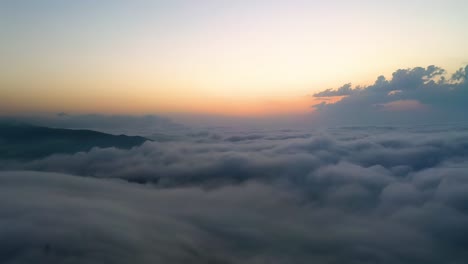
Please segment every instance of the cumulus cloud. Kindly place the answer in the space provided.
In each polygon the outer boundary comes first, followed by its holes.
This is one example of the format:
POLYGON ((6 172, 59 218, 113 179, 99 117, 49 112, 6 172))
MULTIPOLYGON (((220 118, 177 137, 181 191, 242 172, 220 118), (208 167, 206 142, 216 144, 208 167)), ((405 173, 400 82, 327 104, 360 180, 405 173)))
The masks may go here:
POLYGON ((193 140, 164 142, 147 142, 140 146, 129 150, 110 148, 95 148, 88 152, 81 152, 74 154, 57 154, 41 159, 25 162, 4 162, 0 165, 2 169, 21 169, 60 172, 102 178, 119 178, 134 182, 145 183, 149 182, 163 186, 194 185, 214 185, 244 182, 249 180, 270 181, 278 179, 296 179, 326 166, 335 165, 341 162, 347 162, 363 167, 380 166, 385 169, 408 173, 434 167, 446 162, 465 158, 468 154, 468 138, 464 127, 448 128, 439 126, 440 131, 424 130, 424 127, 411 128, 401 127, 371 127, 365 128, 353 127, 302 132, 287 132, 281 131, 266 133, 255 132, 213 136, 212 134, 197 135, 193 140))
POLYGON ((468 242, 468 181, 465 175, 468 170, 468 127, 461 125, 345 127, 315 130, 239 131, 219 130, 193 134, 182 140, 163 142, 147 142, 131 149, 99 148, 73 154, 59 154, 31 161, 0 161, 0 262, 7 263, 320 263, 328 264, 347 263, 412 263, 464 263, 468 257, 466 246, 468 242))
POLYGON ((429 123, 463 121, 467 110, 468 92, 468 84, 467 80, 468 66, 460 69, 448 79, 445 69, 434 66, 428 66, 427 68, 419 67, 408 69, 399 69, 392 74, 392 78, 388 80, 383 76, 378 77, 374 84, 368 86, 353 88, 348 84, 336 90, 329 89, 315 94, 315 97, 328 96, 347 96, 340 101, 335 103, 324 103, 315 106, 322 122, 328 123, 368 124, 409 123, 429 123), (394 111, 388 111, 389 107, 381 107, 390 105, 394 111), (402 116, 401 111, 405 111, 407 113, 402 116), (413 111, 424 109, 427 111, 413 111))
MULTIPOLYGON (((395 173, 395 166, 380 165, 362 166, 358 162, 339 161, 311 169, 284 175, 289 181, 248 181, 243 184, 225 184, 213 189, 201 189, 198 185, 186 186, 180 185, 169 188, 156 188, 150 185, 130 184, 125 181, 26 171, 0 171, 0 216, 2 223, 0 230, 2 248, 0 259, 2 263, 203 263, 440 263, 462 263, 468 258, 466 247, 468 231, 468 182, 464 176, 468 164, 460 163, 456 166, 444 164, 403 174, 395 173)), ((330 143, 301 144, 307 150, 318 152, 330 143)), ((386 142, 388 148, 402 148, 399 144, 386 142)), ((374 145, 386 145, 380 140, 376 139, 374 145)))
POLYGON ((314 97, 324 97, 343 96, 348 96, 359 91, 359 89, 353 89, 351 83, 348 83, 337 89, 328 89, 315 94, 314 93, 314 97))

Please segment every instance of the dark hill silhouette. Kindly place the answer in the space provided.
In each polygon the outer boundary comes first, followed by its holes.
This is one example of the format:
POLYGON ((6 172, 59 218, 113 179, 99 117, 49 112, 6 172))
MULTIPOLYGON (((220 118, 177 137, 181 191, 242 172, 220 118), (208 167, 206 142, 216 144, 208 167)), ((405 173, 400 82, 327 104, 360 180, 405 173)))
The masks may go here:
POLYGON ((111 147, 126 149, 141 145, 149 139, 138 136, 114 135, 104 133, 90 130, 83 130, 63 129, 35 126, 25 124, 7 123, 0 123, 0 159, 32 159, 41 158, 58 153, 74 153, 82 151, 88 151, 94 147, 106 148, 111 147))

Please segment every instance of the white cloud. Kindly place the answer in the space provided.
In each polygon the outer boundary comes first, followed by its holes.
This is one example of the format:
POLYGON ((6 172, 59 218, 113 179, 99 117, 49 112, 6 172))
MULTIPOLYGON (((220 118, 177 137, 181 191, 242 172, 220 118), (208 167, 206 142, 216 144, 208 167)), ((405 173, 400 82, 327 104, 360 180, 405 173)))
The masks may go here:
POLYGON ((56 263, 318 263, 460 263, 468 258, 465 248, 468 231, 468 183, 466 179, 468 148, 467 128, 462 126, 421 126, 417 127, 348 127, 306 132, 290 131, 233 133, 214 137, 209 133, 195 134, 193 140, 173 142, 149 142, 132 150, 98 149, 72 155, 57 155, 35 161, 2 163, 2 170, 33 170, 46 172, 16 171, 0 171, 0 247, 0 262, 11 263, 47 262, 56 263), (134 184, 126 181, 150 184, 134 184))

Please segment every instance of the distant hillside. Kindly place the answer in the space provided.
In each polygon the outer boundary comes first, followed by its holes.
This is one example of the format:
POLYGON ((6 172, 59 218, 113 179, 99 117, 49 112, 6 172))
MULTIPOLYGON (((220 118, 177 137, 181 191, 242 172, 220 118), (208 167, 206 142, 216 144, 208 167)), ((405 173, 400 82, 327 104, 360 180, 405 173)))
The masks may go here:
POLYGON ((102 115, 98 114, 80 115, 70 115, 63 113, 55 115, 43 115, 21 116, 0 116, 0 122, 19 122, 36 126, 70 129, 83 129, 97 131, 117 135, 121 134, 132 135, 149 135, 161 133, 165 135, 170 134, 177 133, 186 129, 183 125, 175 123, 168 118, 154 115, 136 116, 114 115, 102 115))
POLYGON ((99 147, 104 148, 111 147, 128 149, 142 144, 149 139, 137 136, 114 135, 88 130, 60 129, 12 123, 0 123, 0 159, 32 159, 45 157, 52 154, 59 153, 74 153, 82 151, 88 151, 94 147, 99 147))

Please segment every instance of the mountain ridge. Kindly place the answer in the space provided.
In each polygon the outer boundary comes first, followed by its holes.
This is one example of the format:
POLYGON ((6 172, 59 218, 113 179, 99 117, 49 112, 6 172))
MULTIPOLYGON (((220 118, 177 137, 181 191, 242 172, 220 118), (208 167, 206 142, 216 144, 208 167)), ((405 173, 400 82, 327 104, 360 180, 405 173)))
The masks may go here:
POLYGON ((24 160, 42 158, 55 154, 72 154, 77 152, 88 151, 95 147, 106 148, 113 147, 123 149, 129 149, 152 140, 140 136, 114 135, 86 129, 71 129, 46 127, 20 123, 8 122, 0 123, 0 159, 19 159, 24 160))

